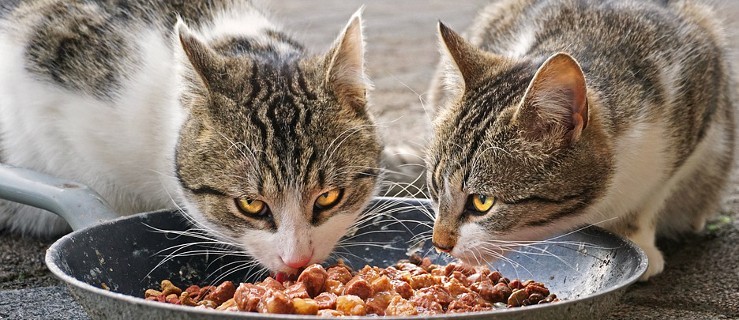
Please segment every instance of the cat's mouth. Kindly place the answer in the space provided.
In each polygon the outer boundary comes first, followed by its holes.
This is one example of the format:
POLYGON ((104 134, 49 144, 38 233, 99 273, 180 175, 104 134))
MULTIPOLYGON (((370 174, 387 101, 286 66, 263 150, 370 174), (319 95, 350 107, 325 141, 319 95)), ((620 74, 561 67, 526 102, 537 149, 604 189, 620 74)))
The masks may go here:
MULTIPOLYGON (((282 283, 288 280, 290 280, 290 275, 284 272, 277 272, 272 274, 272 277, 279 282, 282 283)), ((297 273, 293 275, 296 276, 297 274, 297 273)))
POLYGON ((289 272, 282 271, 278 271, 270 272, 270 276, 280 283, 282 283, 286 281, 297 281, 298 277, 306 268, 307 267, 301 267, 289 272))

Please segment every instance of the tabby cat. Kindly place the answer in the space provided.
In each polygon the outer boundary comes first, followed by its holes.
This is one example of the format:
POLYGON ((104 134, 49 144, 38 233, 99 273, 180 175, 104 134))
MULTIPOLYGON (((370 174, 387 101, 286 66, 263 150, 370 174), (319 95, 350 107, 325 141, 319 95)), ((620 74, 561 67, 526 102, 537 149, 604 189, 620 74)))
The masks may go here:
POLYGON ((718 209, 720 197, 729 176, 734 150, 734 93, 722 24, 711 7, 691 1, 581 0, 500 0, 486 7, 472 26, 466 39, 439 23, 442 62, 432 87, 433 102, 439 107, 435 121, 435 136, 427 154, 427 179, 437 210, 432 240, 437 248, 469 262, 492 259, 501 249, 496 242, 540 239, 587 224, 598 224, 637 243, 646 253, 650 262, 643 280, 662 272, 665 262, 655 243, 656 235, 672 236, 682 232, 702 230, 707 218, 718 209))
MULTIPOLYGON (((25 0, 6 11, 0 25, 0 143, 3 162, 86 183, 97 191, 122 215, 181 205, 200 225, 226 242, 238 245, 272 271, 294 272, 296 268, 325 259, 374 194, 379 178, 381 143, 367 106, 368 81, 364 68, 364 46, 360 12, 354 15, 325 55, 312 56, 299 44, 270 22, 261 11, 245 0, 149 1, 25 0)), ((64 221, 48 212, 4 203, 0 215, 0 228, 36 235, 57 235, 69 231, 64 221)))

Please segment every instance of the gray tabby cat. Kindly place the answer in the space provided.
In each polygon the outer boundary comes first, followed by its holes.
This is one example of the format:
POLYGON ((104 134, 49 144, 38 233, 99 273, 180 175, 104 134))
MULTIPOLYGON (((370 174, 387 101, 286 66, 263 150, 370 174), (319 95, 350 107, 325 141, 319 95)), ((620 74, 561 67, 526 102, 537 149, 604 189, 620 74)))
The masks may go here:
POLYGON ((435 105, 440 106, 435 122, 435 137, 428 151, 427 176, 433 198, 438 206, 433 236, 436 247, 469 262, 491 259, 503 249, 495 244, 524 239, 539 239, 586 224, 599 224, 632 240, 647 252, 649 264, 644 280, 663 271, 663 256, 655 245, 655 234, 668 235, 703 229, 706 219, 717 210, 722 190, 727 182, 734 152, 734 95, 722 26, 711 8, 693 1, 539 0, 500 0, 487 7, 469 30, 469 42, 443 25, 439 25, 443 62, 432 88, 435 105))
MULTIPOLYGON (((0 24, 0 145, 4 162, 83 182, 97 191, 122 215, 182 205, 192 218, 223 241, 239 246, 272 271, 293 272, 298 268, 325 259, 374 195, 378 181, 381 144, 367 106, 368 81, 364 69, 364 46, 360 13, 355 14, 325 55, 311 56, 246 0, 148 1, 39 0, 22 2, 5 14, 0 24)), ((68 231, 65 223, 49 212, 6 204, 0 215, 0 228, 36 235, 56 235, 68 231)))

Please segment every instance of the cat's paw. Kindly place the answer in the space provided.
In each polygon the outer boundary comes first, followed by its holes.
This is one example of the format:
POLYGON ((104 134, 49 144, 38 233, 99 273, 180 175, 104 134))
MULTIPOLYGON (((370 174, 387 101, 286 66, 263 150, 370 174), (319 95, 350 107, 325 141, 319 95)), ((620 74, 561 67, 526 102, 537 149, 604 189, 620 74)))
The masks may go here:
POLYGON ((646 281, 650 278, 662 272, 664 268, 664 259, 662 253, 653 245, 651 245, 646 247, 642 247, 647 256, 648 260, 648 267, 645 273, 640 277, 639 281, 646 281))

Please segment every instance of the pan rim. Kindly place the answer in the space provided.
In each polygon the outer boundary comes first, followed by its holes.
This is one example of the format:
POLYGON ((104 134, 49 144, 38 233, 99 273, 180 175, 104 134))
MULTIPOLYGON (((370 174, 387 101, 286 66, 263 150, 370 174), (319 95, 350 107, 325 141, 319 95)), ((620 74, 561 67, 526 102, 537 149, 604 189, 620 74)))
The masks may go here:
MULTIPOLYGON (((203 316, 222 317, 234 317, 248 319, 292 319, 321 318, 316 316, 277 314, 268 314, 248 312, 232 312, 197 308, 150 301, 138 297, 111 291, 91 285, 63 272, 56 261, 61 260, 59 248, 66 243, 74 240, 77 236, 95 228, 102 228, 131 219, 141 219, 149 215, 163 214, 176 212, 176 209, 165 209, 155 211, 139 213, 114 219, 103 223, 69 233, 56 241, 47 249, 45 256, 45 264, 53 274, 68 286, 73 286, 81 290, 132 305, 141 306, 187 314, 192 312, 203 316)), ((489 311, 471 312, 422 316, 383 316, 379 318, 394 319, 461 319, 503 315, 514 316, 530 310, 536 310, 584 303, 600 296, 609 294, 615 291, 624 290, 636 282, 647 269, 648 261, 645 252, 638 246, 630 240, 595 225, 589 225, 587 229, 593 228, 599 232, 604 233, 616 238, 629 248, 634 250, 639 260, 633 275, 618 285, 589 295, 568 300, 562 300, 554 304, 533 305, 522 308, 495 309, 489 311)), ((431 204, 429 199, 374 197, 373 201, 413 202, 421 204, 431 204)), ((348 317, 356 319, 370 319, 370 317, 348 317)), ((78 298, 72 294, 78 303, 78 298)), ((371 317, 375 319, 379 317, 371 317)))

